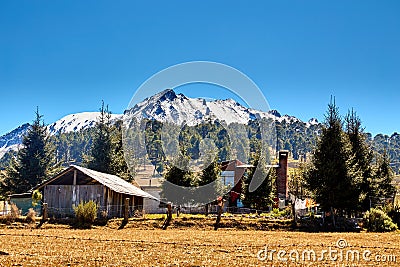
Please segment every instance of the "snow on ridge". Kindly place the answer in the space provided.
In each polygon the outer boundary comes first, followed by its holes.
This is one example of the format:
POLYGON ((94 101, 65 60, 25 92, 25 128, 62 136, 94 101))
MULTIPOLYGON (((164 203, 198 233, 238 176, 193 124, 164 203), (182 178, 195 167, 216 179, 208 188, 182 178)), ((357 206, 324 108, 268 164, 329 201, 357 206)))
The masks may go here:
POLYGON ((276 120, 280 122, 286 121, 284 122, 288 123, 291 123, 302 122, 301 120, 293 116, 288 115, 284 115, 280 117, 277 117, 276 120))
POLYGON ((309 127, 314 125, 318 125, 319 123, 319 122, 316 118, 312 118, 306 123, 307 127, 309 127))
POLYGON ((181 94, 176 94, 172 89, 167 89, 153 96, 147 98, 124 113, 139 119, 147 118, 162 121, 166 121, 181 125, 183 123, 192 126, 198 124, 207 119, 224 121, 228 124, 234 123, 247 124, 249 120, 260 118, 270 118, 280 122, 294 123, 303 121, 295 117, 287 115, 281 116, 278 111, 272 110, 265 112, 246 107, 232 99, 225 99, 207 100, 203 98, 189 98, 181 94))
MULTIPOLYGON (((78 131, 90 127, 94 126, 100 115, 100 112, 83 112, 81 113, 70 114, 66 116, 47 126, 50 134, 55 134, 61 132, 65 132, 78 131)), ((111 119, 112 121, 123 117, 121 114, 111 114, 111 119)))
POLYGON ((14 144, 7 146, 8 145, 4 145, 4 146, 0 148, 0 159, 9 151, 11 150, 18 151, 21 145, 22 144, 14 144))
POLYGON ((242 106, 232 99, 207 101, 201 98, 188 98, 182 94, 175 95, 174 91, 167 91, 170 97, 164 97, 159 93, 152 97, 146 99, 131 109, 126 112, 139 119, 150 118, 162 121, 168 121, 180 124, 185 123, 189 125, 195 125, 209 118, 224 120, 229 124, 233 122, 247 123, 250 118, 249 113, 246 108, 242 106))

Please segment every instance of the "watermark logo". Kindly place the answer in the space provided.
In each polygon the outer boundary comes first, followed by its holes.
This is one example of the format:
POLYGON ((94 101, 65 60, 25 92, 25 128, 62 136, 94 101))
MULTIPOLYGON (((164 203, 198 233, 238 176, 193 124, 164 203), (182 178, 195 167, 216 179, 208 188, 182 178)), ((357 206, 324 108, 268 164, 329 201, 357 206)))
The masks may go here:
POLYGON ((346 248, 348 245, 346 240, 344 239, 339 239, 336 243, 337 248, 342 249, 346 248))
POLYGON ((344 263, 342 262, 350 263, 370 262, 383 263, 391 263, 395 264, 397 261, 396 255, 392 254, 384 254, 374 253, 368 249, 359 249, 351 247, 349 245, 345 239, 338 239, 334 247, 328 247, 328 249, 316 250, 309 248, 304 249, 280 250, 273 249, 266 246, 262 249, 258 251, 257 256, 258 260, 262 261, 279 262, 291 262, 295 263, 304 262, 313 263, 321 262, 344 263))
MULTIPOLYGON (((247 75, 232 67, 221 63, 202 61, 196 61, 175 65, 158 72, 143 83, 136 91, 124 114, 123 121, 123 142, 125 159, 132 173, 136 172, 142 162, 150 160, 157 170, 167 163, 169 168, 174 166, 183 171, 194 171, 198 172, 204 170, 219 153, 216 148, 230 147, 223 158, 227 161, 241 158, 246 164, 249 157, 250 151, 254 146, 248 132, 247 125, 238 123, 228 123, 221 117, 216 127, 212 115, 205 102, 197 108, 196 114, 186 114, 188 118, 211 118, 212 124, 209 128, 217 128, 217 134, 202 137, 198 145, 197 157, 186 159, 181 153, 187 148, 183 147, 182 136, 184 131, 189 132, 196 124, 192 121, 182 120, 181 115, 174 105, 162 106, 156 111, 150 109, 166 99, 172 103, 176 97, 173 92, 165 89, 175 89, 181 86, 196 83, 201 83, 215 85, 222 90, 228 90, 240 98, 248 107, 250 115, 248 119, 257 123, 256 130, 259 141, 257 144, 261 159, 266 160, 276 149, 276 136, 275 121, 273 116, 268 116, 269 106, 265 97, 259 88, 247 75), (151 100, 156 95, 161 97, 147 107, 145 102, 151 100), (148 115, 152 112, 156 112, 158 116, 157 120, 148 115), (168 121, 163 118, 173 118, 175 122, 168 121), (150 135, 149 129, 153 131, 150 135)), ((167 197, 166 201, 177 203, 187 199, 194 203, 205 204, 230 191, 235 184, 230 184, 222 190, 216 190, 218 180, 196 188, 181 186, 168 181, 163 181, 163 193, 167 197)), ((251 192, 257 189, 266 178, 258 163, 248 189, 251 192)), ((199 91, 199 97, 204 96, 199 91)), ((206 123, 207 119, 200 122, 206 123)))

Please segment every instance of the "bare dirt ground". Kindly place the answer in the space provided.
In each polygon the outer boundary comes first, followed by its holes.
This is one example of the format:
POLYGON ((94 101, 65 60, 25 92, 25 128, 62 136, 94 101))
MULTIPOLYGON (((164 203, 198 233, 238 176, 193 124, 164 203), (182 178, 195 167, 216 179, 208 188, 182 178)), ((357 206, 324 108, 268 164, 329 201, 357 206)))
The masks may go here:
POLYGON ((149 229, 127 228, 120 230, 108 227, 96 227, 90 230, 77 230, 71 229, 67 226, 48 226, 41 229, 0 229, 0 266, 400 266, 400 232, 383 234, 369 233, 312 233, 281 231, 266 231, 219 229, 215 231, 211 229, 172 228, 164 231, 159 229, 149 229))

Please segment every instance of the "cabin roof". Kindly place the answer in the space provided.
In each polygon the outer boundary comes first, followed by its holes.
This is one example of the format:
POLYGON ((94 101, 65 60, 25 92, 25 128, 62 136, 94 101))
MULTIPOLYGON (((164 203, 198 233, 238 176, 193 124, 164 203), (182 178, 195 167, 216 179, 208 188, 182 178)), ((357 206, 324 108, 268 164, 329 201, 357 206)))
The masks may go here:
POLYGON ((48 180, 34 189, 39 189, 59 179, 69 172, 75 169, 79 171, 115 192, 123 194, 137 196, 152 199, 158 200, 158 199, 130 183, 115 175, 100 172, 79 166, 75 165, 72 165, 63 171, 59 174, 48 180))

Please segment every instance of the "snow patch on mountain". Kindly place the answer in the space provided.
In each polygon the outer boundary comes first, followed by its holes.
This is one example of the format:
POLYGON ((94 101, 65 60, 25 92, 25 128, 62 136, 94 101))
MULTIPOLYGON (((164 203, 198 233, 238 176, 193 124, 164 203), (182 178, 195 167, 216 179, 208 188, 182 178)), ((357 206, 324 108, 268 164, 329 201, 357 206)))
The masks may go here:
MULTIPOLYGON (((101 112, 83 112, 81 113, 71 114, 66 116, 55 122, 49 125, 48 126, 48 130, 50 134, 64 133, 67 132, 78 131, 95 126, 96 122, 97 122, 101 112)), ((111 114, 111 122, 118 119, 122 119, 122 114, 111 114)))
MULTIPOLYGON (((13 150, 14 151, 18 151, 21 146, 21 144, 11 144, 13 145, 5 146, 1 147, 0 150, 0 159, 9 151, 13 150)), ((22 143, 22 140, 21 141, 22 143)))
POLYGON ((172 89, 168 89, 144 100, 125 112, 127 114, 140 120, 145 118, 152 119, 164 122, 168 121, 179 125, 186 124, 190 126, 198 124, 207 119, 224 121, 228 124, 234 123, 247 124, 249 120, 253 120, 257 118, 276 118, 275 112, 265 112, 245 107, 234 100, 230 99, 208 101, 201 98, 189 98, 181 94, 176 94, 172 89))
POLYGON ((11 150, 18 150, 18 148, 22 142, 23 137, 27 132, 29 128, 29 124, 27 123, 22 125, 8 133, 0 137, 0 158, 6 153, 11 150))
POLYGON ((316 118, 312 118, 306 123, 308 127, 312 126, 313 125, 318 125, 319 123, 319 122, 316 118))
MULTIPOLYGON (((76 131, 79 131, 83 129, 89 128, 94 126, 100 115, 100 112, 83 112, 81 113, 71 114, 66 116, 55 122, 47 126, 49 134, 54 135, 61 133, 76 131)), ((0 137, 0 158, 4 157, 4 154, 11 150, 17 151, 21 146, 23 139, 23 137, 27 132, 30 126, 28 123, 27 123, 0 137)), ((118 119, 122 119, 123 114, 111 114, 111 121, 114 121, 118 119)))

